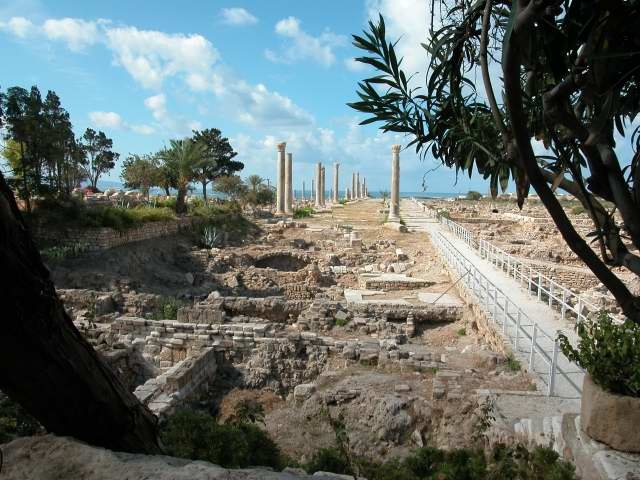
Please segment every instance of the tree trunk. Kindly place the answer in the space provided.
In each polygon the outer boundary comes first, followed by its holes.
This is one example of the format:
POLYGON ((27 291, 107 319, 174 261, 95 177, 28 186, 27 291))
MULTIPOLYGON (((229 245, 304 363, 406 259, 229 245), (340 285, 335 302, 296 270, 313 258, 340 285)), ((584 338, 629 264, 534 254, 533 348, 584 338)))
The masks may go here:
POLYGON ((208 182, 205 180, 203 180, 201 181, 202 185, 203 196, 205 204, 206 204, 207 200, 207 194, 206 187, 208 182))
POLYGON ((187 192, 187 188, 180 187, 178 189, 176 203, 176 213, 180 214, 184 214, 187 210, 185 201, 185 197, 187 192))
POLYGON ((161 453, 157 437, 156 417, 131 394, 75 327, 57 295, 49 274, 19 212, 15 200, 1 173, 0 175, 0 262, 3 272, 0 278, 0 303, 2 307, 0 345, 0 389, 20 404, 48 430, 59 435, 69 435, 94 445, 122 451, 146 453, 161 453))

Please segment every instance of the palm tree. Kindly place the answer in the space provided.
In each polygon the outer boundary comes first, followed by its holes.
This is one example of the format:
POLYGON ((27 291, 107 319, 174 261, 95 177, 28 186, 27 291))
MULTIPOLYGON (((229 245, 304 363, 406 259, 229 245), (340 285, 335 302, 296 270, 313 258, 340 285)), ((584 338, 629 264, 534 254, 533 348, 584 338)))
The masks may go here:
POLYGON ((173 174, 173 178, 174 186, 177 190, 176 213, 186 213, 185 199, 187 192, 189 183, 193 181, 197 175, 197 170, 205 160, 206 156, 206 150, 205 145, 188 138, 180 140, 170 140, 170 147, 162 150, 159 155, 167 169, 173 174))
POLYGON ((251 189, 253 192, 257 192, 258 188, 263 184, 264 179, 258 175, 253 174, 255 175, 252 175, 248 176, 246 182, 250 185, 251 189))

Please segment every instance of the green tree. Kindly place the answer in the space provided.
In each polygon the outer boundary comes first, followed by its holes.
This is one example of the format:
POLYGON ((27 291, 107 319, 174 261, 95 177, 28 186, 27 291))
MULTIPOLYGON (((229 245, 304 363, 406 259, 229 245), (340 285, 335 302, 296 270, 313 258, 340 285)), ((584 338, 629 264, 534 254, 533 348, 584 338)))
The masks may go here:
POLYGON ((19 156, 18 171, 14 170, 14 174, 20 175, 22 187, 19 193, 20 197, 25 201, 27 211, 31 211, 29 177, 32 171, 32 162, 28 152, 28 144, 30 129, 27 116, 29 100, 29 94, 24 88, 18 87, 10 87, 3 99, 4 107, 4 122, 6 125, 7 133, 5 136, 6 141, 10 139, 15 141, 19 148, 19 156))
POLYGON ((156 186, 162 186, 164 182, 164 176, 158 159, 152 155, 140 155, 134 154, 128 156, 123 163, 123 167, 121 177, 126 188, 134 188, 139 189, 148 199, 150 189, 156 186))
POLYGON ((86 168, 86 173, 92 187, 97 189, 97 183, 100 176, 105 173, 114 168, 116 162, 119 157, 118 153, 113 152, 113 141, 109 138, 101 131, 97 132, 90 128, 87 128, 82 137, 82 146, 87 155, 88 162, 86 168))
POLYGON ((640 136, 632 123, 640 109, 640 59, 634 35, 640 15, 640 8, 635 1, 519 0, 515 2, 452 0, 442 2, 439 11, 433 10, 431 37, 425 47, 430 57, 425 91, 416 91, 410 77, 402 69, 393 44, 387 41, 384 21, 372 22, 363 36, 354 36, 354 44, 367 54, 357 60, 375 67, 378 74, 359 83, 359 101, 349 105, 370 115, 363 123, 382 122, 381 130, 410 134, 417 153, 434 157, 447 166, 473 175, 474 168, 489 181, 494 196, 513 179, 520 207, 533 186, 567 244, 611 292, 628 318, 640 323, 640 300, 611 270, 621 266, 640 276, 640 257, 621 240, 625 234, 635 249, 640 247, 640 136), (597 254, 575 229, 554 193, 557 187, 577 197, 591 217, 597 254), (531 141, 540 139, 548 151, 543 155, 535 155, 531 141), (490 75, 492 63, 502 68, 502 80, 490 75), (615 132, 631 141, 627 149, 615 141, 615 132), (482 77, 483 91, 476 91, 475 77, 482 77), (503 92, 504 104, 499 104, 494 91, 503 92), (621 216, 622 228, 615 223, 614 212, 621 216))
POLYGON ((249 186, 250 188, 253 192, 257 192, 259 188, 263 185, 264 179, 258 175, 253 175, 247 176, 246 182, 249 186))
POLYGON ((197 172, 197 179, 202 185, 203 196, 206 201, 207 198, 206 186, 220 177, 232 175, 244 168, 244 163, 232 159, 238 155, 233 149, 227 138, 222 136, 221 131, 215 128, 198 131, 193 131, 193 139, 205 145, 206 153, 204 160, 198 167, 197 172))
POLYGON ((162 159, 165 181, 172 187, 177 189, 176 210, 177 213, 186 213, 186 208, 185 199, 188 189, 190 183, 197 179, 198 171, 203 160, 208 157, 205 145, 190 138, 178 140, 170 140, 170 147, 162 150, 158 153, 158 158, 162 159))
POLYGON ((216 179, 214 183, 214 189, 219 192, 227 195, 232 200, 237 200, 247 192, 247 187, 239 176, 235 175, 230 175, 228 176, 223 176, 216 179))

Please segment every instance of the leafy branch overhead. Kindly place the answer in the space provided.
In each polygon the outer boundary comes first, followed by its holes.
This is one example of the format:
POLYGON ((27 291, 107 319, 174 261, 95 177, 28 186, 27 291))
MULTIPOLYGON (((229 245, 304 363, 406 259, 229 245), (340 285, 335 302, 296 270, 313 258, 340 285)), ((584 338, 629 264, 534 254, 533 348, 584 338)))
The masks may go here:
POLYGON ((379 123, 382 131, 404 133, 421 158, 431 156, 446 166, 473 176, 476 171, 487 181, 494 196, 514 181, 520 207, 533 187, 569 246, 613 294, 626 315, 640 323, 640 301, 610 269, 620 266, 640 276, 640 168, 640 129, 636 121, 640 106, 640 43, 636 32, 640 19, 640 5, 637 1, 573 0, 519 0, 511 3, 500 0, 431 0, 431 27, 424 47, 427 67, 424 85, 402 69, 402 60, 396 53, 396 44, 387 40, 384 18, 369 22, 368 29, 361 35, 353 35, 353 44, 365 53, 356 60, 377 70, 374 75, 357 84, 359 100, 348 105, 368 116, 361 124, 379 123), (593 222, 590 245, 580 236, 553 192, 559 188, 578 199, 593 222))

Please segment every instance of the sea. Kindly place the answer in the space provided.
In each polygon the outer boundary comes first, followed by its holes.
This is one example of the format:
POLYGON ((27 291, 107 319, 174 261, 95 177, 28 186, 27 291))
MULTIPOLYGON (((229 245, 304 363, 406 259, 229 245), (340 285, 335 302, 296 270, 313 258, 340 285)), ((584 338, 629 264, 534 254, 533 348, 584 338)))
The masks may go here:
MULTIPOLYGON (((400 198, 407 198, 436 199, 447 198, 454 198, 466 194, 466 192, 448 192, 411 191, 407 192, 400 192, 400 198)), ((120 189, 124 189, 121 182, 110 180, 100 180, 98 183, 98 188, 103 191, 110 188, 120 189)), ((190 195, 198 197, 202 196, 201 186, 195 184, 194 190, 190 192, 190 195)), ((224 195, 208 189, 207 195, 216 198, 224 198, 224 195)), ((368 195, 372 198, 382 198, 380 191, 370 191, 368 195)), ((149 192, 153 195, 163 195, 165 190, 154 188, 149 192)), ((302 190, 294 190, 295 199, 302 198, 302 190)), ((310 198, 311 193, 308 188, 305 192, 306 198, 310 198)), ((345 197, 345 191, 339 191, 340 198, 345 197)), ((330 192, 326 191, 326 198, 330 198, 330 192)))

